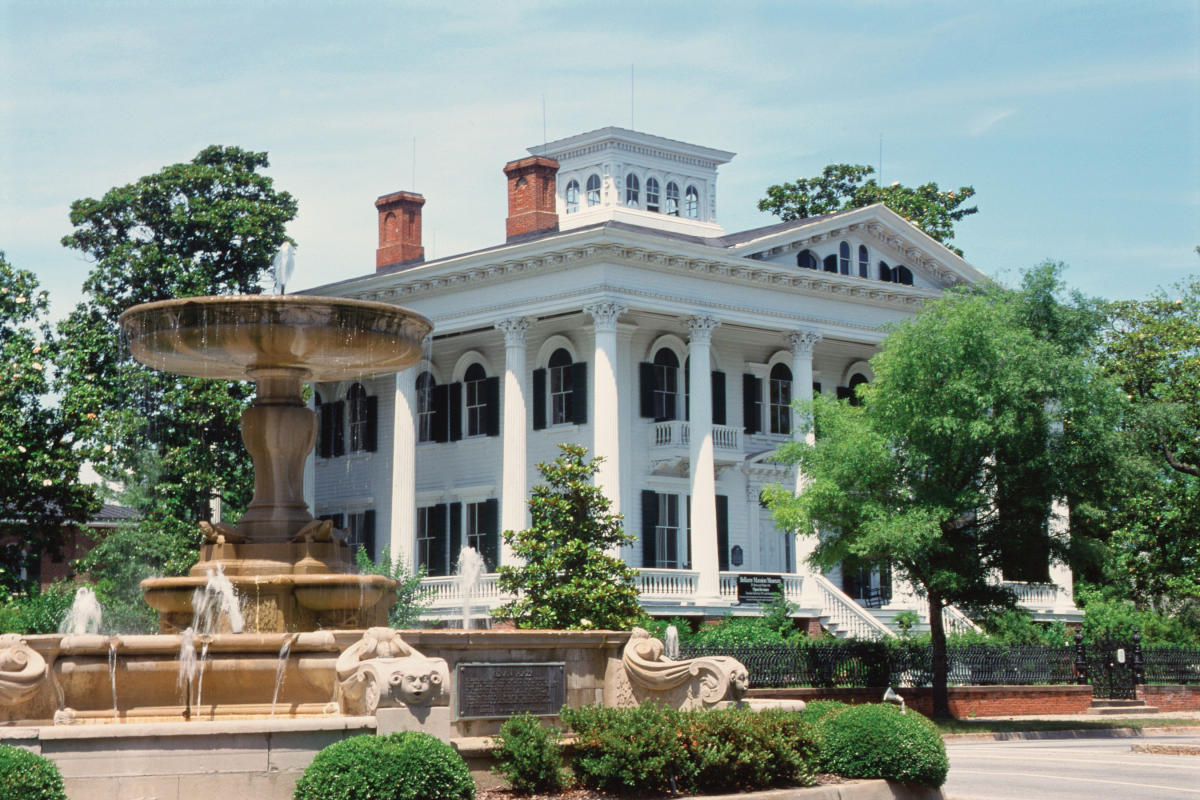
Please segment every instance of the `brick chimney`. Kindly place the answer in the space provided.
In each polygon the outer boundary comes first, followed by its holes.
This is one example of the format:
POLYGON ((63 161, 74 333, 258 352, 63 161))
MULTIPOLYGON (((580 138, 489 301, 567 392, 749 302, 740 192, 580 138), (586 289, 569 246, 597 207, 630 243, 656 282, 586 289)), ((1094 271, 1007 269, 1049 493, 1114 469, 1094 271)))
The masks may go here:
POLYGON ((556 208, 556 175, 560 164, 553 159, 537 156, 532 156, 508 162, 503 169, 508 179, 508 216, 506 222, 506 238, 510 242, 532 234, 558 230, 558 218, 556 208))
POLYGON ((425 202, 423 195, 401 191, 379 197, 375 203, 378 213, 379 229, 377 255, 377 270, 390 265, 424 261, 424 253, 421 237, 421 209, 425 202))

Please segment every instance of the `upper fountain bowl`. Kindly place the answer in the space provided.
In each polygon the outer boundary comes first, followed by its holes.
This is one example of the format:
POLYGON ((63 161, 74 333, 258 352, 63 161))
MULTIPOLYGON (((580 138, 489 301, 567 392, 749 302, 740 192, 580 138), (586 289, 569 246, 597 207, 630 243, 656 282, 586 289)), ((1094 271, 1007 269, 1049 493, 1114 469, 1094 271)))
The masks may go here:
POLYGON ((419 361, 423 340, 433 328, 429 320, 409 310, 384 303, 348 299, 286 295, 188 297, 148 303, 131 308, 121 315, 120 324, 134 358, 150 367, 186 376, 234 380, 252 379, 257 372, 281 369, 303 375, 304 381, 336 381, 364 375, 399 371, 419 361))

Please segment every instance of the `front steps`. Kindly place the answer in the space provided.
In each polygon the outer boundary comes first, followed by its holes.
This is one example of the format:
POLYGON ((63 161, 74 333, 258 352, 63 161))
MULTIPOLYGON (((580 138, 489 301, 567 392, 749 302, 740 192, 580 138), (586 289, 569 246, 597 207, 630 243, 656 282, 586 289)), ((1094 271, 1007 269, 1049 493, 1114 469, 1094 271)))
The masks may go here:
POLYGON ((1144 700, 1125 700, 1093 700, 1086 713, 1090 715, 1102 715, 1106 716, 1115 715, 1151 715, 1159 713, 1157 708, 1148 706, 1144 700))

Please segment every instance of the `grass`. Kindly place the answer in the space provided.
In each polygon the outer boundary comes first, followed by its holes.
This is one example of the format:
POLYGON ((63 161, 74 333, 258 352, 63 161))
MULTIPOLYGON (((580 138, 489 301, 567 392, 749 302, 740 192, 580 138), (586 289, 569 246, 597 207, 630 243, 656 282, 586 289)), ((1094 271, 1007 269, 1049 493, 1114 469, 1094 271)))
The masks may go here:
POLYGON ((1091 721, 1071 720, 973 720, 969 719, 933 720, 942 734, 978 733, 1001 733, 1034 731, 1089 730, 1134 729, 1168 727, 1200 727, 1200 718, 1183 718, 1127 717, 1091 721))

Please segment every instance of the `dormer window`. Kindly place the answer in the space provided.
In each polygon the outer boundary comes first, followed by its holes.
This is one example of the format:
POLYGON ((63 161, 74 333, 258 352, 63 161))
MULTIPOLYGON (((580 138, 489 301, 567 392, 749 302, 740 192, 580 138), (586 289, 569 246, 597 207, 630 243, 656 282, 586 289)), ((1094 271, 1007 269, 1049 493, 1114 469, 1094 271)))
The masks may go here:
POLYGON ((819 265, 817 257, 810 249, 804 249, 797 254, 797 266, 801 268, 812 269, 817 269, 819 265))
POLYGON ((598 174, 593 174, 588 177, 586 186, 587 196, 587 204, 589 207, 598 206, 601 201, 600 189, 601 187, 601 180, 598 174))
POLYGON ((659 182, 652 177, 647 179, 646 184, 646 211, 659 212, 660 192, 659 182))
POLYGON ((839 246, 839 272, 843 275, 850 275, 851 251, 850 246, 847 241, 842 241, 839 246))
POLYGON ((568 214, 576 213, 579 209, 579 200, 580 186, 577 180, 572 179, 567 185, 565 190, 566 212, 568 214))
POLYGON ((865 278, 869 277, 869 255, 867 247, 864 245, 860 245, 858 249, 859 271, 859 276, 865 278))
POLYGON ((883 261, 879 261, 879 270, 878 279, 887 282, 892 282, 892 271, 889 265, 883 261))
POLYGON ((666 186, 666 198, 664 210, 665 214, 673 216, 679 216, 679 204, 680 196, 678 186, 673 182, 668 182, 666 186))
POLYGON ((626 205, 632 207, 637 207, 639 204, 640 183, 638 178, 635 174, 631 173, 626 176, 625 183, 625 188, 626 192, 625 201, 626 205))
POLYGON ((699 199, 698 192, 694 186, 690 185, 686 188, 685 199, 685 214, 688 219, 698 219, 699 215, 699 199))

